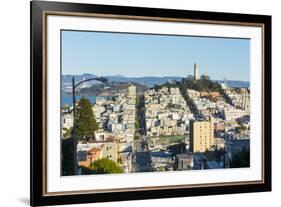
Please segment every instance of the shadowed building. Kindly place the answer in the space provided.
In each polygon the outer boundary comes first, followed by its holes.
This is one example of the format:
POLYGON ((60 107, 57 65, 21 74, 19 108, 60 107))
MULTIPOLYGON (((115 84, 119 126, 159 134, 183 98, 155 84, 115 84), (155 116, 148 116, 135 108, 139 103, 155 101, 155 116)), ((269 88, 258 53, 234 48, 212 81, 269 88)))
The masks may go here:
POLYGON ((175 164, 176 170, 186 170, 193 169, 193 157, 192 153, 185 153, 183 154, 177 154, 176 157, 175 164))

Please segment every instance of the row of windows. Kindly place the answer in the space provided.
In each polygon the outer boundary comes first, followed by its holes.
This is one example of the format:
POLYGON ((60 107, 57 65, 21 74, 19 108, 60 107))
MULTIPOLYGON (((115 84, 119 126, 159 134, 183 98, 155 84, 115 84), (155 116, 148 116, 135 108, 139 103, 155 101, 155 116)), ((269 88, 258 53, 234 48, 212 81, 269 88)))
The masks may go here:
MULTIPOLYGON (((200 135, 200 138, 205 137, 206 139, 207 135, 204 136, 200 135)), ((212 134, 209 134, 209 136, 212 136, 212 134)))

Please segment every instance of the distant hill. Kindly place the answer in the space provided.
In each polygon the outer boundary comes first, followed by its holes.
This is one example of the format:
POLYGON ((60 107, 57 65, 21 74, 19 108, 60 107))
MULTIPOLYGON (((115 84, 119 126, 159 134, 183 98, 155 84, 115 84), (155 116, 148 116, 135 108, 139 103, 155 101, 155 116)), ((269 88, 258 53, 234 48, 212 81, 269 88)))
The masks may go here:
POLYGON ((101 84, 90 86, 92 87, 82 88, 78 93, 79 95, 94 96, 113 96, 117 94, 118 93, 122 93, 127 94, 129 85, 133 85, 136 86, 137 95, 143 95, 143 92, 149 88, 145 86, 137 83, 116 82, 111 82, 108 84, 101 84))
POLYGON ((94 74, 84 73, 86 74, 78 75, 62 75, 62 79, 61 77, 62 82, 62 86, 64 86, 71 85, 72 83, 72 77, 74 76, 76 82, 79 82, 83 80, 84 79, 93 78, 98 76, 92 75, 94 74))
MULTIPOLYGON (((175 76, 163 77, 152 77, 154 76, 148 77, 125 77, 121 75, 117 75, 113 76, 105 76, 108 80, 110 82, 121 82, 132 83, 136 83, 149 87, 151 87, 155 85, 160 85, 170 81, 172 82, 174 81, 178 81, 182 79, 182 77, 175 76)), ((62 75, 62 86, 70 86, 72 82, 72 75, 62 75)), ((73 76, 75 77, 75 81, 78 82, 82 81, 84 79, 92 78, 97 76, 90 74, 86 73, 88 74, 77 75, 73 76)), ((93 81, 92 84, 96 84, 99 82, 93 81)))
POLYGON ((162 77, 152 77, 154 76, 148 77, 126 77, 118 75, 119 76, 106 76, 106 79, 107 77, 109 81, 114 82, 131 82, 138 83, 144 85, 148 87, 151 87, 155 85, 160 85, 170 81, 172 82, 175 81, 180 81, 183 77, 174 76, 162 77))
MULTIPOLYGON (((230 87, 236 88, 234 87, 245 88, 249 88, 250 86, 250 82, 248 81, 244 81, 230 80, 226 80, 226 84, 230 87)), ((220 83, 224 83, 224 81, 220 80, 216 80, 216 82, 220 83)))
MULTIPOLYGON (((113 76, 104 76, 108 79, 109 83, 115 83, 119 82, 124 83, 132 83, 139 84, 145 87, 149 88, 154 86, 155 85, 160 85, 164 84, 168 82, 172 82, 181 81, 183 77, 176 76, 156 77, 151 76, 147 77, 125 77, 121 75, 115 75, 113 76)), ((248 88, 250 84, 250 83, 246 81, 232 80, 227 80, 227 85, 231 87, 237 87, 248 88)), ((72 82, 72 75, 62 75, 62 87, 71 86, 72 82)), ((74 75, 76 83, 81 81, 84 79, 93 78, 98 76, 92 75, 94 74, 84 73, 86 74, 78 75, 74 75)), ((100 82, 95 81, 91 81, 90 85, 100 85, 100 82)), ((219 80, 214 80, 214 82, 222 83, 225 81, 219 80)))

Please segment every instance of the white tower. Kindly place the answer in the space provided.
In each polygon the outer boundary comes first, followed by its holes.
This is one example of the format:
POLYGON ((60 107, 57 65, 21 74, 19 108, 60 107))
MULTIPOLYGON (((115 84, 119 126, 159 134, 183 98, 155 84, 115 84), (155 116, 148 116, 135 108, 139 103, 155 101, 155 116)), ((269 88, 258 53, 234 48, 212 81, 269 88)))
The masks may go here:
POLYGON ((197 63, 194 63, 194 80, 198 80, 199 79, 198 76, 198 67, 197 63))

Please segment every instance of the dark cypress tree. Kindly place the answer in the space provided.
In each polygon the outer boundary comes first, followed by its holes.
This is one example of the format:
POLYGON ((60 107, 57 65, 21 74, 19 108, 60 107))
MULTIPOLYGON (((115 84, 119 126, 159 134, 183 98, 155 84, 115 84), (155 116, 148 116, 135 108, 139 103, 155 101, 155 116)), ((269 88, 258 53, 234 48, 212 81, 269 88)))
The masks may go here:
POLYGON ((89 100, 85 98, 82 98, 79 103, 78 106, 76 118, 76 130, 78 137, 78 139, 86 139, 94 137, 94 132, 99 128, 97 123, 95 119, 94 112, 93 114, 92 106, 89 100))

